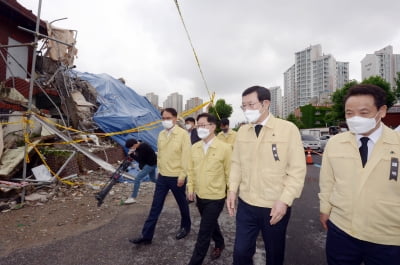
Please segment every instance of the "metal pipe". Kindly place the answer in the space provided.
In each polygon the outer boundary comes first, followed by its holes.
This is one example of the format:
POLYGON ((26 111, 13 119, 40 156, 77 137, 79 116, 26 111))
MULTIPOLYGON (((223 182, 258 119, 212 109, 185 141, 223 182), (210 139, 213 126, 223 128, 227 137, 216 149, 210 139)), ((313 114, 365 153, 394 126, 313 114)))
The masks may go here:
POLYGON ((19 181, 32 182, 36 182, 40 183, 51 184, 51 182, 50 181, 46 181, 33 179, 25 179, 25 180, 21 178, 12 178, 11 180, 15 181, 19 181))
MULTIPOLYGON (((32 31, 30 30, 20 26, 18 26, 19 29, 32 33, 35 35, 35 38, 38 38, 38 36, 52 40, 61 44, 63 44, 70 47, 74 47, 72 46, 74 45, 66 43, 56 39, 43 34, 41 34, 37 31, 38 32, 32 31)), ((41 4, 42 3, 38 4, 41 5, 41 4)))
POLYGON ((50 22, 49 24, 51 24, 57 21, 68 19, 69 18, 66 17, 62 18, 56 19, 50 22))
POLYGON ((57 111, 60 116, 61 121, 62 121, 64 126, 67 126, 67 123, 66 123, 60 110, 57 105, 46 92, 39 83, 35 81, 36 85, 40 88, 42 92, 53 105, 57 111))
POLYGON ((34 42, 30 42, 32 43, 17 44, 13 45, 0 45, 0 48, 7 48, 18 47, 33 46, 34 46, 34 42))
MULTIPOLYGON (((41 10, 42 0, 39 0, 38 7, 38 13, 36 21, 36 27, 34 39, 34 44, 33 46, 31 70, 29 90, 28 115, 28 120, 30 120, 31 116, 32 104, 33 88, 35 72, 36 56, 36 51, 38 40, 38 36, 40 21, 40 16, 41 10)), ((27 164, 26 159, 25 159, 24 159, 23 168, 23 177, 24 181, 26 179, 27 171, 27 164)), ((30 132, 30 123, 28 122, 24 130, 24 135, 28 134, 29 136, 30 132)), ((25 142, 24 154, 24 158, 28 155, 28 143, 25 142)), ((23 203, 25 199, 25 196, 26 190, 24 186, 21 197, 21 203, 23 203)))
POLYGON ((15 116, 25 116, 25 114, 0 114, 0 117, 4 117, 15 116))
MULTIPOLYGON (((59 175, 64 169, 71 160, 76 154, 76 151, 67 150, 72 152, 72 154, 70 156, 60 168, 56 173, 57 176, 59 176, 59 175)), ((55 180, 55 176, 54 175, 51 181, 53 182, 55 180)))

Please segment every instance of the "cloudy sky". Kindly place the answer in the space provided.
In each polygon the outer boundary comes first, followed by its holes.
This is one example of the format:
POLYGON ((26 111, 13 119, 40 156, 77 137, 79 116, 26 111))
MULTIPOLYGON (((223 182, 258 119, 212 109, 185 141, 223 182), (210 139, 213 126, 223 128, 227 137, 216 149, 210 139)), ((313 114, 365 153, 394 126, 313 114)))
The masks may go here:
MULTIPOLYGON (((199 59, 210 90, 216 92, 217 99, 223 98, 234 107, 233 123, 244 119, 239 107, 243 90, 251 85, 280 86, 283 90, 283 74, 294 62, 294 53, 304 49, 310 45, 321 44, 323 53, 333 55, 337 61, 350 61, 350 79, 361 80, 360 61, 364 56, 391 44, 395 53, 400 53, 400 1, 396 0, 279 0, 179 0, 180 7, 199 59)), ((79 71, 94 73, 107 73, 116 78, 123 77, 129 86, 140 94, 154 92, 160 96, 160 106, 169 93, 178 92, 183 95, 184 101, 196 95, 206 100, 208 96, 176 8, 174 0, 100 0, 94 1, 62 0, 42 0, 41 19, 49 21, 65 17, 69 19, 54 23, 55 26, 78 30, 77 40, 78 56, 75 63, 79 71)), ((17 0, 37 15, 39 0, 17 0)))

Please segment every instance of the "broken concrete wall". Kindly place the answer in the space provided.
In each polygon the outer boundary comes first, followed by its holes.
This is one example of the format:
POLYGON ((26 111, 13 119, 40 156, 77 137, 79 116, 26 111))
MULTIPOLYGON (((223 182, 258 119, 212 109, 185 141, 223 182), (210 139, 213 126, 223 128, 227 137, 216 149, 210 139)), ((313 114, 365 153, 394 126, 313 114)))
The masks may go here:
POLYGON ((87 101, 81 92, 77 90, 71 92, 71 98, 74 103, 72 107, 73 112, 71 116, 72 122, 74 127, 85 131, 94 128, 92 127, 93 121, 93 113, 92 109, 94 109, 95 105, 87 101))
POLYGON ((49 39, 48 44, 46 55, 52 59, 63 63, 67 66, 73 65, 74 59, 77 55, 78 50, 75 47, 76 40, 75 39, 76 31, 74 30, 63 29, 55 27, 48 23, 47 28, 49 36, 62 42, 67 44, 74 45, 71 47, 49 39))
MULTIPOLYGON (((11 114, 15 116, 10 116, 8 122, 11 124, 7 124, 7 126, 3 129, 3 133, 4 137, 5 147, 8 148, 15 146, 17 140, 18 141, 22 141, 23 139, 24 127, 23 121, 24 113, 22 112, 16 111, 11 113, 11 114)), ((38 123, 34 121, 30 121, 30 136, 37 136, 41 135, 42 126, 38 123)))
MULTIPOLYGON (((93 154, 107 162, 111 164, 112 164, 123 161, 125 158, 125 153, 122 147, 121 146, 118 146, 114 147, 105 147, 97 148, 94 152, 93 150, 93 154)), ((77 157, 80 170, 80 172, 85 172, 89 170, 95 170, 99 169, 99 165, 84 155, 80 153, 79 153, 77 157)))

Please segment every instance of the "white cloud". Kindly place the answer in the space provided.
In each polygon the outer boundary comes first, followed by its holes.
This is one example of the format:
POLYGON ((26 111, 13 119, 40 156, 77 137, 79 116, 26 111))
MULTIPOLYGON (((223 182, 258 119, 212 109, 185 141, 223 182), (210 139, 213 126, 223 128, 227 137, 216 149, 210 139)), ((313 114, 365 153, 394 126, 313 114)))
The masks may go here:
MULTIPOLYGON (((324 53, 333 55, 337 60, 350 62, 350 78, 360 79, 360 62, 366 53, 371 53, 388 45, 393 45, 395 53, 400 53, 400 17, 397 12, 400 8, 400 1, 392 0, 373 1, 323 0, 283 1, 261 0, 207 0, 197 1, 181 0, 179 3, 210 89, 216 92, 218 98, 223 98, 234 107, 234 119, 238 121, 244 119, 239 108, 242 90, 256 84, 269 87, 279 85, 283 88, 283 74, 294 62, 294 53, 307 47, 312 44, 321 44, 324 53)), ((163 101, 168 94, 177 91, 184 95, 184 100, 194 96, 206 98, 207 94, 173 0, 156 0, 136 1, 128 0, 106 1, 51 0, 42 2, 41 18, 50 21, 64 17, 69 19, 54 23, 56 26, 78 30, 78 40, 79 57, 76 61, 78 70, 96 73, 107 73, 115 77, 124 77, 130 86, 139 93, 156 92, 163 101)), ((38 0, 19 0, 23 5, 37 13, 38 0)))

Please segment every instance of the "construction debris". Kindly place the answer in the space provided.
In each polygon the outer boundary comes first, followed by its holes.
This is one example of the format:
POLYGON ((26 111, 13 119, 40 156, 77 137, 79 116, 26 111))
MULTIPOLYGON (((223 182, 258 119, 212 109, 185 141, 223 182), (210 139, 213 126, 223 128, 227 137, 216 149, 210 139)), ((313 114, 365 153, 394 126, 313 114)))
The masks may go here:
MULTIPOLYGON (((116 79, 106 74, 94 74, 76 71, 74 61, 77 57, 77 30, 60 29, 36 16, 30 11, 14 0, 0 0, 0 32, 4 33, 0 39, 0 211, 7 211, 29 205, 36 206, 52 200, 81 200, 85 196, 94 195, 108 180, 110 175, 126 156, 124 146, 127 139, 133 137, 147 143, 156 149, 156 140, 161 128, 159 111, 145 98, 126 85, 125 78, 116 79)), ((116 197, 123 203, 120 186, 125 192, 127 185, 129 191, 136 172, 132 171, 122 173, 124 183, 110 192, 110 198, 116 197)))

